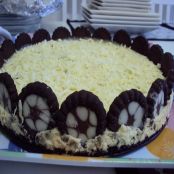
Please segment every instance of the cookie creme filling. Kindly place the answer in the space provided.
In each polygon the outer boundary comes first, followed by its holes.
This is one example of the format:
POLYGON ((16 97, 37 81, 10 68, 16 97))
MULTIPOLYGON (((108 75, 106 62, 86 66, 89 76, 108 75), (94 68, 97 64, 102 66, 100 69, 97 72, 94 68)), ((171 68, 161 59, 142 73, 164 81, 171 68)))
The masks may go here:
POLYGON ((36 45, 29 46, 17 52, 6 62, 0 72, 8 72, 13 78, 19 94, 21 89, 29 83, 37 81, 43 82, 50 86, 55 93, 60 104, 64 101, 67 96, 75 91, 84 90, 90 91, 97 95, 104 104, 105 109, 108 110, 115 97, 119 95, 122 92, 134 88, 141 91, 145 95, 146 95, 153 81, 158 78, 164 78, 160 70, 151 62, 145 57, 133 51, 129 48, 108 42, 89 39, 82 39, 78 40, 63 40, 42 42, 36 45))

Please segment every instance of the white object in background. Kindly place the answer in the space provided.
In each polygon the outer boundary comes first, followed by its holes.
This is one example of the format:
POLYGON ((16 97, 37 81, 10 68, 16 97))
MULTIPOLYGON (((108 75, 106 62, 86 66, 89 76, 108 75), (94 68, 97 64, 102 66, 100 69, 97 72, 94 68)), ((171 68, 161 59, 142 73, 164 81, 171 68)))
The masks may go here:
POLYGON ((5 29, 1 27, 0 28, 0 37, 3 37, 4 39, 8 39, 12 40, 12 37, 10 33, 5 29))
MULTIPOLYGON (((137 12, 132 11, 118 10, 119 11, 109 10, 101 10, 103 9, 98 10, 94 8, 93 8, 90 3, 89 5, 82 6, 82 14, 85 19, 86 19, 87 23, 95 29, 99 27, 104 27, 110 31, 110 32, 114 32, 118 30, 123 29, 130 33, 141 33, 153 30, 159 27, 160 23, 161 23, 159 14, 149 11, 144 12, 144 10, 141 12, 135 11, 137 12)), ((128 7, 132 4, 134 3, 131 0, 129 4, 128 1, 129 0, 120 2, 119 0, 120 4, 114 3, 108 3, 107 7, 111 8, 119 6, 119 8, 122 9, 125 7, 129 8, 128 7), (123 3, 127 1, 127 4, 123 3), (110 6, 113 5, 113 7, 110 6)), ((146 9, 146 6, 138 5, 138 3, 136 4, 142 8, 140 9, 146 9)), ((150 6, 150 3, 147 2, 147 6, 150 6)), ((135 8, 136 9, 138 7, 132 7, 133 9, 135 8)), ((95 3, 95 0, 91 1, 95 3)), ((136 0, 133 1, 137 2, 136 0)), ((102 5, 97 5, 100 6, 102 5)))
POLYGON ((174 24, 174 0, 152 0, 153 10, 155 12, 159 12, 161 16, 162 22, 172 24, 174 24))
MULTIPOLYGON (((65 24, 67 19, 78 20, 79 20, 83 19, 81 11, 81 5, 83 5, 83 6, 91 1, 92 0, 63 0, 62 8, 53 15, 48 16, 44 21, 44 26, 47 26, 47 22, 48 24, 52 23, 50 28, 54 28, 59 25, 63 24, 63 27, 65 24)), ((155 12, 161 12, 161 16, 162 22, 174 24, 174 0, 143 0, 143 2, 152 2, 152 11, 155 12), (173 8, 173 12, 172 10, 173 8), (161 9, 163 10, 160 10, 161 9)), ((109 1, 111 0, 107 0, 105 1, 109 1)), ((128 0, 130 1, 132 0, 128 0)), ((49 26, 48 27, 49 29, 49 26)))
POLYGON ((112 33, 113 32, 115 32, 122 29, 127 31, 131 34, 136 34, 134 33, 138 34, 139 32, 139 34, 147 32, 153 30, 157 28, 156 26, 151 26, 145 25, 147 26, 137 25, 130 25, 114 24, 103 24, 91 23, 90 25, 95 29, 96 29, 102 26, 103 27, 105 28, 112 33))
MULTIPOLYGON (((95 3, 93 3, 91 4, 92 8, 94 8, 98 10, 104 10, 119 11, 128 11, 132 12, 130 11, 135 12, 147 12, 150 10, 148 9, 141 9, 137 8, 135 9, 134 7, 134 9, 130 7, 121 7, 115 6, 117 7, 111 6, 112 7, 99 6, 95 3)), ((86 5, 81 5, 84 6, 86 5)))
POLYGON ((91 14, 84 9, 83 11, 83 15, 84 14, 91 18, 92 19, 108 20, 115 20, 125 23, 125 21, 129 23, 130 24, 135 24, 137 22, 142 22, 140 23, 149 22, 153 22, 153 24, 158 23, 160 23, 160 18, 155 18, 157 17, 152 18, 151 16, 151 18, 147 17, 141 17, 137 16, 133 17, 129 16, 115 16, 103 15, 91 14))
POLYGON ((156 17, 151 17, 147 16, 143 17, 137 16, 123 16, 115 15, 117 16, 111 15, 103 15, 93 14, 89 12, 88 11, 84 6, 83 10, 83 17, 90 23, 97 23, 114 24, 131 25, 144 25, 155 26, 157 27, 161 23, 160 18, 155 16, 156 17))
POLYGON ((62 13, 59 18, 59 20, 64 22, 68 19, 76 20, 80 20, 83 19, 81 13, 81 5, 83 5, 87 4, 87 2, 91 1, 89 0, 64 0, 63 2, 62 9, 61 13, 62 13))
POLYGON ((107 2, 100 0, 102 1, 94 0, 90 2, 93 3, 94 3, 100 6, 107 7, 129 7, 134 8, 145 9, 149 9, 150 11, 151 7, 151 3, 145 2, 141 2, 140 0, 140 2, 135 0, 133 1, 126 1, 114 0, 109 2, 105 1, 107 2))
MULTIPOLYGON (((66 21, 67 17, 67 13, 68 15, 67 11, 68 7, 67 2, 67 0, 64 0, 62 8, 62 20, 65 21, 66 21)), ((68 2, 69 2, 69 1, 68 0, 68 2)))
MULTIPOLYGON (((174 10, 172 13, 172 9, 174 9, 174 5, 174 0, 146 0, 146 2, 152 1, 152 8, 154 12, 161 12, 161 15, 163 22, 170 23, 174 23, 174 10), (166 13, 164 13, 164 8, 166 8, 166 13), (158 9, 162 9, 161 11, 158 9)), ((60 17, 57 20, 62 21, 66 21, 67 18, 74 19, 72 20, 78 19, 82 19, 82 18, 81 14, 77 11, 76 10, 76 14, 77 15, 72 15, 72 11, 75 13, 75 10, 73 10, 71 9, 75 6, 71 4, 76 4, 77 6, 76 8, 77 10, 81 8, 81 5, 85 5, 87 3, 91 1, 89 0, 64 0, 63 3, 63 7, 61 13, 61 15, 59 15, 63 17, 60 17), (73 16, 77 17, 75 18, 73 18, 73 16)))
POLYGON ((82 8, 89 12, 92 16, 93 14, 95 15, 105 15, 118 17, 119 16, 140 17, 145 17, 154 18, 158 18, 159 20, 159 15, 157 13, 153 13, 149 12, 149 13, 136 12, 118 11, 100 10, 92 9, 90 5, 88 6, 83 6, 82 8))
POLYGON ((128 19, 124 21, 120 20, 119 21, 111 20, 107 21, 109 20, 99 19, 92 19, 88 17, 88 16, 84 14, 85 15, 83 15, 86 20, 90 23, 101 24, 114 24, 129 25, 138 25, 147 26, 158 27, 160 23, 158 24, 159 23, 154 24, 153 20, 152 22, 146 21, 148 22, 144 21, 146 22, 142 21, 135 21, 133 22, 128 20, 128 19))

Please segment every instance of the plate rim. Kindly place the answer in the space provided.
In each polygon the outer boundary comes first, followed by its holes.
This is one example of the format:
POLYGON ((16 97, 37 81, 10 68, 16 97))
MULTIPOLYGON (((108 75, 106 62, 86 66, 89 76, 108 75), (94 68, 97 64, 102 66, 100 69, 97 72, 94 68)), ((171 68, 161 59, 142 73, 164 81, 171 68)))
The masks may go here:
POLYGON ((127 13, 124 12, 120 13, 122 12, 109 11, 105 10, 101 10, 91 9, 89 5, 85 6, 87 5, 82 5, 82 8, 87 10, 88 11, 92 14, 97 14, 102 15, 100 14, 110 15, 115 16, 113 15, 125 16, 129 15, 130 17, 130 15, 133 16, 148 17, 159 17, 159 14, 157 13, 143 13, 145 14, 139 13, 129 13, 125 12, 127 13))
POLYGON ((161 22, 159 21, 145 21, 139 20, 141 21, 135 20, 132 21, 127 19, 128 20, 116 20, 110 19, 94 18, 92 17, 88 14, 84 12, 82 13, 83 17, 91 23, 106 24, 117 24, 132 25, 130 24, 135 25, 141 25, 146 26, 144 25, 155 26, 159 26, 161 22))

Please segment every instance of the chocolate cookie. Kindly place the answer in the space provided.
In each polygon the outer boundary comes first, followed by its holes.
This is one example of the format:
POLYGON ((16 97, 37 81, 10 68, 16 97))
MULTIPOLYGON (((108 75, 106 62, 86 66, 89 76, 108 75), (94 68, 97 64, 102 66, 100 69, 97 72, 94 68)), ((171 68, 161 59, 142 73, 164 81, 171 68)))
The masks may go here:
POLYGON ((107 32, 109 31, 104 28, 99 28, 95 30, 92 36, 92 38, 98 39, 109 40, 107 41, 111 40, 111 37, 109 32, 107 32))
POLYGON ((35 137, 35 134, 41 131, 49 129, 55 127, 55 119, 57 115, 58 109, 59 107, 56 95, 53 93, 52 89, 45 84, 40 82, 29 83, 26 87, 25 86, 22 90, 21 94, 19 96, 20 101, 21 99, 22 105, 22 114, 24 118, 24 126, 28 133, 31 138, 35 137))
POLYGON ((6 111, 10 113, 15 113, 13 112, 17 109, 18 101, 18 95, 16 87, 12 78, 8 73, 0 73, 0 103, 1 107, 3 107, 6 111))
POLYGON ((161 79, 158 79, 154 81, 151 86, 148 93, 147 97, 148 111, 147 113, 148 117, 153 118, 154 118, 160 114, 162 107, 166 105, 167 103, 167 85, 166 81, 161 79))
POLYGON ((133 42, 131 48, 135 51, 145 56, 148 54, 148 46, 149 48, 148 42, 143 36, 139 36, 135 38, 134 37, 133 42))
POLYGON ((4 61, 3 54, 1 50, 0 51, 0 68, 3 67, 4 61))
POLYGON ((131 45, 131 39, 128 33, 124 30, 120 30, 116 32, 114 36, 113 41, 116 42, 121 45, 126 45, 128 47, 132 46, 131 45))
POLYGON ((61 117, 60 114, 58 118, 62 118, 58 120, 58 128, 60 129, 60 125, 62 125, 62 122, 64 122, 64 128, 61 126, 62 129, 61 132, 63 133, 65 132, 77 138, 81 138, 82 143, 84 143, 87 139, 94 138, 95 136, 103 133, 106 127, 106 113, 102 103, 97 96, 90 92, 84 90, 80 90, 82 91, 72 93, 72 94, 68 96, 64 102, 62 103, 60 111, 61 117))
POLYGON ((7 59, 11 57, 14 53, 15 51, 15 47, 14 43, 10 40, 6 39, 6 41, 5 39, 1 47, 1 50, 0 50, 3 56, 3 59, 7 59))
POLYGON ((89 30, 85 27, 81 26, 82 27, 78 27, 73 31, 72 35, 73 33, 73 37, 80 38, 90 38, 91 36, 91 34, 89 30))
POLYGON ((161 69, 163 73, 164 76, 166 77, 167 76, 170 69, 174 69, 174 59, 172 54, 167 52, 164 54, 163 55, 161 59, 161 69))
POLYGON ((59 27, 56 29, 55 30, 53 33, 52 38, 54 40, 62 39, 66 39, 70 37, 71 37, 71 35, 68 29, 64 27, 59 27))
POLYGON ((51 39, 50 35, 48 31, 44 29, 40 29, 36 31, 33 36, 32 40, 32 44, 36 44, 45 40, 49 41, 51 39))
POLYGON ((167 81, 168 91, 168 98, 166 99, 170 99, 170 97, 171 93, 174 88, 174 69, 170 69, 172 70, 169 70, 168 75, 166 81, 167 81))
POLYGON ((147 106, 146 99, 143 94, 139 91, 135 89, 133 89, 131 90, 126 91, 122 92, 118 97, 117 96, 111 105, 109 110, 107 114, 107 128, 112 131, 116 132, 121 126, 123 124, 129 126, 137 127, 138 128, 142 128, 146 115, 147 106))
POLYGON ((22 33, 18 35, 15 41, 15 47, 18 51, 19 50, 25 46, 30 45, 31 44, 31 40, 30 36, 26 33, 22 33))
POLYGON ((153 45, 149 50, 148 55, 149 60, 150 60, 155 64, 157 64, 161 62, 161 59, 163 55, 163 48, 162 50, 161 46, 157 45, 153 45))

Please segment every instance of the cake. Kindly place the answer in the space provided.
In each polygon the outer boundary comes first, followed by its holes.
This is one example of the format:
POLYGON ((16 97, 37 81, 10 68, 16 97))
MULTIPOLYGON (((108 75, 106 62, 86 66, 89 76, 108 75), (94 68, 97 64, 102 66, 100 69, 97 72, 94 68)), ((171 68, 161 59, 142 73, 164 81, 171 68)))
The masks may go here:
POLYGON ((59 153, 75 155, 100 156, 105 155, 119 155, 136 149, 154 139, 166 125, 173 100, 174 66, 173 56, 169 53, 163 53, 162 48, 158 45, 149 46, 148 42, 144 37, 139 36, 132 40, 126 31, 121 30, 115 33, 113 39, 107 30, 103 28, 96 29, 92 35, 85 27, 79 27, 72 31, 72 35, 65 27, 59 27, 53 32, 52 38, 46 30, 42 29, 35 32, 32 38, 26 33, 19 34, 14 44, 11 40, 5 40, 0 49, 0 63, 1 67, 0 80, 0 129, 14 142, 30 152, 55 153, 59 153))

